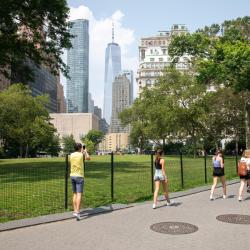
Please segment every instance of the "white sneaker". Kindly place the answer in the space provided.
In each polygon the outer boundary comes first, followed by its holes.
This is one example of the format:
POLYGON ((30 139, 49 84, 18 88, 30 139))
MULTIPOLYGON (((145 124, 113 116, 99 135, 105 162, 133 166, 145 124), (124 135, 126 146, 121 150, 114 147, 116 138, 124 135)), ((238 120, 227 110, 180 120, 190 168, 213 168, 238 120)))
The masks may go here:
POLYGON ((167 200, 166 205, 169 206, 170 206, 174 204, 174 201, 173 200, 169 200, 169 203, 167 200))
POLYGON ((78 222, 81 218, 81 217, 80 213, 77 213, 76 215, 76 219, 78 222))
POLYGON ((214 199, 214 198, 211 194, 210 196, 210 200, 213 201, 214 199))
POLYGON ((225 195, 223 195, 223 199, 226 199, 228 197, 225 195))
POLYGON ((156 204, 154 203, 153 202, 152 208, 155 209, 156 208, 156 204))
POLYGON ((239 202, 243 201, 243 199, 241 195, 239 198, 238 196, 238 200, 239 202))
POLYGON ((76 217, 77 216, 77 212, 73 212, 73 216, 76 217))

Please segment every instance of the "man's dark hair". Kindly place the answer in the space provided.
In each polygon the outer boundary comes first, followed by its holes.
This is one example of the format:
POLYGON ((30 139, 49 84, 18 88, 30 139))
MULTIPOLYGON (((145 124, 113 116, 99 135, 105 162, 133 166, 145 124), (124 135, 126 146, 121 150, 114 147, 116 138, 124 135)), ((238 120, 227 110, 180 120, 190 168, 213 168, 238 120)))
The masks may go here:
POLYGON ((76 143, 74 146, 75 151, 79 151, 82 147, 82 144, 80 143, 76 143))

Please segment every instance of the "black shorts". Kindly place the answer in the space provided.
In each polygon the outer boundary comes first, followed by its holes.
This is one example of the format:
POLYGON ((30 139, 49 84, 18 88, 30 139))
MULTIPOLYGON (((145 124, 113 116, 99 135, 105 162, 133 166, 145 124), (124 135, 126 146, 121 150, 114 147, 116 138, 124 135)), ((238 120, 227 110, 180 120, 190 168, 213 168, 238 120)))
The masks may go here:
POLYGON ((250 178, 250 170, 247 170, 247 175, 243 176, 240 176, 240 180, 241 179, 249 180, 250 178))
POLYGON ((221 177, 225 175, 224 170, 224 168, 218 167, 219 168, 214 168, 213 171, 213 176, 216 177, 221 177))

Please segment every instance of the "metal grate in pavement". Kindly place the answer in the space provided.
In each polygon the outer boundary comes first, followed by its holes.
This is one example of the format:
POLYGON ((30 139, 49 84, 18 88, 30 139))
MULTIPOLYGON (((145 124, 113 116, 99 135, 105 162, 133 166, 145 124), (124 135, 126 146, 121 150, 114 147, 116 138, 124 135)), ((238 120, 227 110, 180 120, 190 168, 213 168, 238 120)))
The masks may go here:
POLYGON ((156 232, 160 233, 176 235, 183 234, 189 234, 198 231, 198 227, 194 225, 188 223, 180 222, 159 222, 161 223, 157 223, 150 226, 150 229, 156 232))
POLYGON ((220 215, 216 217, 217 220, 228 223, 239 224, 250 224, 250 215, 233 214, 223 214, 225 215, 220 215))

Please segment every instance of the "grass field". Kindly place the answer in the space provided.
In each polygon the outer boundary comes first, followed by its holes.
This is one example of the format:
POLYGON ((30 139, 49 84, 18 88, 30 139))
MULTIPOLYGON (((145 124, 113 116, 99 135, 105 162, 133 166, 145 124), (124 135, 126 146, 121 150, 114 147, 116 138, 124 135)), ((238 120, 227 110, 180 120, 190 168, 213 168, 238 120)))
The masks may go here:
MULTIPOLYGON (((25 218, 65 211, 65 158, 38 158, 34 159, 0 159, 0 222, 25 218)), ((150 155, 127 155, 125 156, 114 156, 114 198, 113 202, 120 203, 128 203, 150 199, 152 198, 151 174, 151 159, 150 155)), ((111 178, 110 155, 106 156, 92 156, 91 161, 87 162, 85 168, 85 194, 83 207, 95 207, 111 203, 111 178)), ((195 158, 183 157, 183 167, 184 189, 205 185, 205 177, 204 158, 195 158)), ((169 180, 169 184, 170 192, 182 190, 180 163, 180 157, 166 156, 166 170, 169 180)), ((225 170, 227 179, 232 179, 236 177, 236 173, 235 158, 225 158, 225 170)), ((207 175, 208 183, 212 182, 212 172, 211 157, 207 157, 207 175)), ((71 210, 71 183, 68 179, 68 202, 69 206, 68 210, 71 210)))

